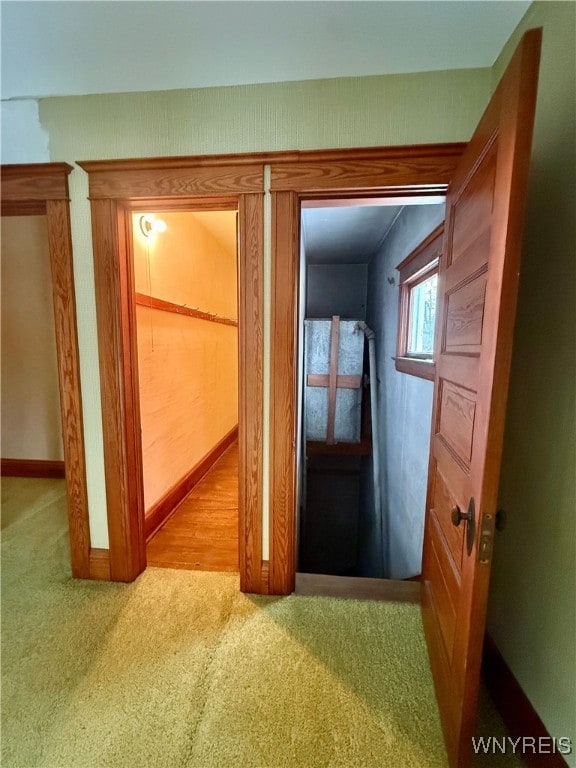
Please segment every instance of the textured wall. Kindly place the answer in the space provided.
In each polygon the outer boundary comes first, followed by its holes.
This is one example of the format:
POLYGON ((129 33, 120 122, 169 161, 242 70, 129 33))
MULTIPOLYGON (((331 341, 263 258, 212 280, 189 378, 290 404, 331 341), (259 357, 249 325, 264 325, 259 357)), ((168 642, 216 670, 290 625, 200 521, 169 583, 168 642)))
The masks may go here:
POLYGON ((1 342, 2 458, 63 460, 55 332, 53 312, 50 260, 45 216, 2 217, 1 238, 2 261, 1 266, 1 290, 2 337, 1 342))
MULTIPOLYGON (((354 78, 180 91, 43 99, 40 103, 40 120, 50 137, 50 159, 56 162, 118 157, 180 155, 271 150, 388 145, 468 140, 488 99, 492 77, 489 69, 359 78, 354 78)), ((108 547, 104 479, 95 305, 87 176, 79 168, 70 177, 71 207, 86 448, 91 538, 94 547, 108 547)), ((268 550, 267 523, 264 527, 264 557, 268 550)))
POLYGON ((565 760, 576 767, 576 629, 575 570, 576 566, 575 433, 574 427, 576 371, 574 330, 576 326, 575 192, 574 171, 575 167, 574 118, 576 113, 575 50, 576 6, 570 2, 535 2, 495 66, 495 81, 505 66, 521 32, 534 27, 543 26, 543 43, 518 310, 499 502, 508 515, 507 529, 496 534, 488 627, 501 652, 551 734, 571 736, 574 750, 565 760))
MULTIPOLYGON (((137 306, 137 330, 145 505, 147 510, 185 476, 238 422, 238 353, 237 328, 142 306, 137 306)), ((232 319, 237 317, 236 214, 230 211, 203 213, 164 213, 159 215, 167 224, 166 232, 143 237, 139 225, 139 214, 134 214, 134 259, 136 292, 232 319), (214 233, 223 235, 222 240, 217 239, 214 233)))
MULTIPOLYGON (((398 273, 395 268, 444 218, 444 205, 406 206, 387 235, 382 247, 369 264, 367 324, 375 331, 378 375, 378 405, 380 448, 381 452, 380 471, 382 491, 384 575, 389 578, 407 578, 421 573, 421 565, 433 389, 433 382, 396 371, 392 357, 396 354, 398 299, 398 273), (394 284, 389 283, 388 278, 394 278, 394 284)), ((361 541, 364 575, 377 575, 379 547, 374 535, 376 528, 372 495, 372 470, 370 457, 363 471, 363 514, 361 520, 361 541)))

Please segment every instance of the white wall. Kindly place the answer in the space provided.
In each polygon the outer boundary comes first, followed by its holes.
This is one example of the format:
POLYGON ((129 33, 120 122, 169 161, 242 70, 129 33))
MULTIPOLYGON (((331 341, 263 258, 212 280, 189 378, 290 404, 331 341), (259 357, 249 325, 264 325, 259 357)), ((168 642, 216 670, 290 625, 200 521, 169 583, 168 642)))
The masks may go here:
POLYGON ((49 135, 40 123, 38 111, 38 101, 27 99, 26 100, 2 101, 0 117, 1 121, 1 135, 0 154, 1 162, 6 164, 25 163, 41 163, 50 161, 49 146, 49 135))
POLYGON ((46 216, 1 217, 1 310, 2 330, 1 347, 2 443, 1 450, 2 458, 63 460, 55 331, 53 312, 51 271, 46 216))

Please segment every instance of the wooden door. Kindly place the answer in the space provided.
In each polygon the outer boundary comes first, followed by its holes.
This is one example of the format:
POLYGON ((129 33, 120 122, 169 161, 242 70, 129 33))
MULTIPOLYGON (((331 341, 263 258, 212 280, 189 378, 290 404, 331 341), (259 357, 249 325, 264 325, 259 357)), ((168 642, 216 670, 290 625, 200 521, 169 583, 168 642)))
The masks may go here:
POLYGON ((448 187, 444 250, 440 263, 436 342, 436 369, 423 567, 423 613, 425 632, 451 768, 469 766, 476 711, 495 518, 517 292, 523 219, 537 84, 541 30, 530 30, 522 39, 448 187))

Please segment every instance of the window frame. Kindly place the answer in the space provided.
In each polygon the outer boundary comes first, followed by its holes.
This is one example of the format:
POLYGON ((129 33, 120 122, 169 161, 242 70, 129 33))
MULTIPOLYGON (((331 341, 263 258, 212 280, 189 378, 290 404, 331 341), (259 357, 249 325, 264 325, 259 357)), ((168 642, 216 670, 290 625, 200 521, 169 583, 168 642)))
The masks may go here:
POLYGON ((421 356, 408 352, 408 341, 411 325, 411 299, 413 290, 424 281, 438 273, 443 241, 444 221, 438 226, 395 268, 399 271, 399 295, 397 341, 396 346, 395 367, 397 371, 430 380, 434 379, 436 371, 436 364, 433 356, 421 356))

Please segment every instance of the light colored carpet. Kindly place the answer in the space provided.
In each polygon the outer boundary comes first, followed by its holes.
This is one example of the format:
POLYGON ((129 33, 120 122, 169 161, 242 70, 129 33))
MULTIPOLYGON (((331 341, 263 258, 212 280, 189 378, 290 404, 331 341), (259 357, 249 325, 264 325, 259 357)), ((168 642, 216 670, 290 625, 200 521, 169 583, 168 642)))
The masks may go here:
MULTIPOLYGON (((2 585, 2 767, 15 768, 445 768, 446 761, 418 608, 412 605, 303 597, 251 598, 239 593, 237 575, 150 568, 131 585, 76 581, 70 578, 63 481, 11 479, 3 480, 2 585)), ((499 762, 484 758, 482 766, 515 765, 499 762)), ((489 710, 490 733, 496 733, 493 716, 489 710)))

